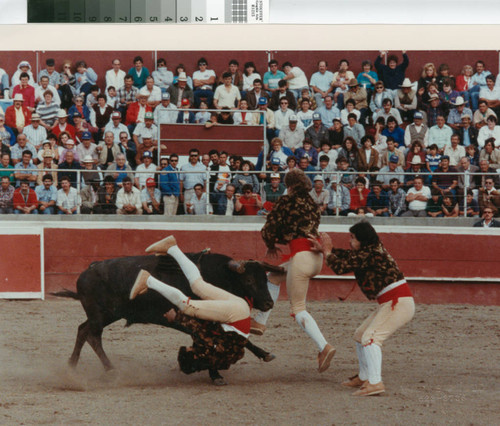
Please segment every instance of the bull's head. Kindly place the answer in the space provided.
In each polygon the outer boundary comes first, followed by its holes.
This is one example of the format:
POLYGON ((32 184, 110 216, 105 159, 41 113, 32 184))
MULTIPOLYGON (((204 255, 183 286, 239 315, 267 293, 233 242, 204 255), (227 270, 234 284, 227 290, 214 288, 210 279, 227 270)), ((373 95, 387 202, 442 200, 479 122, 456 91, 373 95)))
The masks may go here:
POLYGON ((284 273, 284 269, 281 267, 268 264, 264 262, 260 262, 251 260, 245 261, 239 261, 231 260, 228 264, 229 269, 239 274, 241 278, 240 282, 241 284, 240 292, 239 296, 250 298, 253 302, 253 307, 262 311, 267 311, 273 307, 273 301, 268 290, 266 272, 284 273))

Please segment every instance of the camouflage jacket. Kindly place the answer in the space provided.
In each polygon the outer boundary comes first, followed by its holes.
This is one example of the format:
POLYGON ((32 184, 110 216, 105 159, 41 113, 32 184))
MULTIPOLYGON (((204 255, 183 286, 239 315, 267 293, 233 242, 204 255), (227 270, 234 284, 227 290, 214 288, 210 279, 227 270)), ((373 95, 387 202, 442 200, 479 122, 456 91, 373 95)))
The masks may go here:
POLYGON ((265 224, 261 231, 262 238, 268 248, 274 248, 275 244, 287 244, 293 239, 302 237, 306 238, 310 234, 318 236, 318 231, 321 215, 318 207, 309 194, 301 196, 295 195, 283 195, 275 204, 272 211, 267 215, 267 219, 265 224))
POLYGON ((398 267, 394 259, 381 244, 367 246, 358 250, 331 249, 333 250, 326 258, 326 263, 335 273, 340 275, 353 271, 358 284, 362 292, 371 300, 375 299, 378 293, 387 286, 404 278, 403 274, 398 267))
POLYGON ((233 364, 243 358, 245 345, 248 339, 235 332, 227 332, 223 330, 220 323, 212 321, 202 320, 185 315, 178 311, 174 322, 187 330, 191 335, 193 340, 192 351, 199 367, 196 371, 206 369, 227 370, 233 364))

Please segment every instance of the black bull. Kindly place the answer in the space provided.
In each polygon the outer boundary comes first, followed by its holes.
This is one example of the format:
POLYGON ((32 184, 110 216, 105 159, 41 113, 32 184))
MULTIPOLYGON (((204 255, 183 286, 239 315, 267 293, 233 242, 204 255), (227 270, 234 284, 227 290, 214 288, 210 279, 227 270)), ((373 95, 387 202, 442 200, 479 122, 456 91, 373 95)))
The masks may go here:
MULTIPOLYGON (((110 371, 113 367, 102 346, 102 332, 105 327, 122 318, 127 319, 127 326, 136 323, 151 323, 173 328, 189 334, 190 332, 174 322, 167 321, 164 314, 174 307, 169 301, 154 291, 149 291, 133 300, 129 300, 130 291, 140 270, 144 269, 160 280, 178 288, 185 294, 193 298, 198 298, 192 292, 188 282, 178 265, 170 256, 144 256, 117 258, 93 263, 77 279, 77 293, 67 290, 52 294, 57 296, 74 298, 80 301, 87 315, 87 320, 79 325, 74 349, 68 363, 73 367, 77 365, 83 345, 88 342, 101 361, 105 369, 110 371)), ((273 302, 267 288, 266 271, 283 271, 278 267, 255 261, 236 261, 224 255, 201 252, 186 254, 198 267, 204 280, 243 298, 251 299, 254 308, 266 311, 272 308, 273 302)), ((246 347, 259 358, 269 362, 274 357, 248 341, 246 347)), ((214 380, 222 378, 216 370, 209 370, 210 377, 214 380)))

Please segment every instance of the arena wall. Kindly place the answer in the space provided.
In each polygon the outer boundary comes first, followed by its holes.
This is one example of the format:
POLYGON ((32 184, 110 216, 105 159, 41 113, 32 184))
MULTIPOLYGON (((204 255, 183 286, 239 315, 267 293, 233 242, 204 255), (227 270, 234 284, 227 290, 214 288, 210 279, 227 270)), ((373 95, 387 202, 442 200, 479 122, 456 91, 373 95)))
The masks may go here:
MULTIPOLYGON (((221 252, 238 259, 251 259, 264 260, 265 247, 260 237, 261 224, 182 223, 118 223, 112 224, 106 223, 86 222, 67 225, 46 225, 44 231, 45 271, 45 287, 47 292, 56 291, 62 288, 75 289, 77 276, 93 261, 122 256, 141 255, 147 246, 157 240, 174 232, 183 251, 198 251, 209 246, 213 252, 221 252)), ((381 226, 377 228, 385 245, 395 258, 407 277, 418 303, 467 303, 485 305, 499 305, 500 270, 498 266, 498 255, 500 251, 500 235, 491 235, 481 230, 466 228, 412 228, 381 226)), ((309 300, 336 300, 347 295, 354 286, 354 290, 349 296, 349 300, 366 300, 354 284, 352 277, 336 277, 326 266, 317 278, 312 281, 309 292, 309 300)), ((321 230, 330 233, 338 247, 348 247, 348 225, 325 225, 321 230)), ((285 292, 280 296, 286 298, 285 292)))

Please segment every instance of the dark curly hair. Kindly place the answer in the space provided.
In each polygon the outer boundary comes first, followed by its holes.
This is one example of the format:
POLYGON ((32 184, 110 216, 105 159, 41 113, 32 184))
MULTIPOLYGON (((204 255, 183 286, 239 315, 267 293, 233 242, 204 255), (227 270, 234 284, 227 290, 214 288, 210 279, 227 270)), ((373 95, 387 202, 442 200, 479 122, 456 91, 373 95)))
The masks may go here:
POLYGON ((369 222, 365 221, 361 221, 352 226, 348 231, 353 234, 360 243, 362 248, 371 245, 379 245, 380 241, 377 233, 373 227, 369 222))
POLYGON ((292 190, 294 194, 300 195, 304 195, 308 193, 312 189, 312 185, 310 180, 301 169, 291 169, 285 176, 284 182, 286 186, 292 190))

